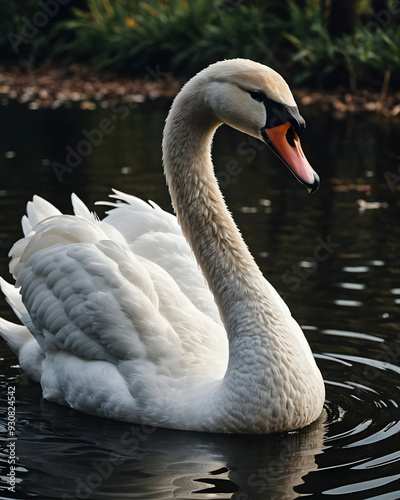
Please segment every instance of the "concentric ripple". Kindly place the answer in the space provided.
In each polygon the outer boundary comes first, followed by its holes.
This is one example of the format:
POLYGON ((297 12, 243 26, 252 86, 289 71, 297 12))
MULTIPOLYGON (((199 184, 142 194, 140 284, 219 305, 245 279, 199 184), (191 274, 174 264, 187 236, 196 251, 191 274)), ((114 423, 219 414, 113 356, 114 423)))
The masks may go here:
POLYGON ((325 451, 317 457, 318 470, 309 475, 304 484, 296 490, 302 493, 309 492, 318 493, 328 497, 344 495, 348 498, 362 499, 367 498, 400 498, 396 482, 400 477, 400 453, 399 449, 400 417, 400 367, 396 364, 400 357, 400 346, 396 340, 388 342, 378 336, 348 331, 328 330, 319 333, 329 336, 329 344, 336 346, 335 352, 326 352, 315 356, 323 372, 330 375, 325 380, 327 395, 326 409, 327 413, 327 432, 324 438, 325 451), (356 345, 362 346, 363 357, 357 353, 356 345), (312 491, 307 486, 312 485, 312 491), (332 342, 331 336, 336 337, 332 342))

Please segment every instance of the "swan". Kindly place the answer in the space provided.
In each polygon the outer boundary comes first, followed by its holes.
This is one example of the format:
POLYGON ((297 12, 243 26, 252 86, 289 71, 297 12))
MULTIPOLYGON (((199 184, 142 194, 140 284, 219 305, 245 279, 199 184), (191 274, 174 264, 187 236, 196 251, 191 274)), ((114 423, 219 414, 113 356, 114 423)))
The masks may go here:
POLYGON ((25 237, 16 242, 10 252, 10 271, 16 281, 14 286, 1 279, 1 288, 21 324, 1 319, 0 333, 19 358, 20 367, 34 380, 40 382, 44 398, 93 415, 139 424, 184 430, 224 433, 271 433, 297 430, 316 420, 322 412, 325 394, 323 379, 304 335, 286 305, 258 268, 227 208, 215 177, 211 159, 212 137, 222 123, 267 143, 310 191, 317 189, 319 180, 303 153, 299 139, 305 125, 287 83, 271 68, 249 60, 233 59, 212 64, 188 81, 174 100, 166 121, 163 137, 163 162, 166 179, 177 218, 154 204, 117 191, 111 195, 116 201, 105 202, 112 207, 101 222, 76 195, 71 195, 75 215, 63 215, 51 204, 36 195, 27 205, 27 215, 21 220, 25 237))

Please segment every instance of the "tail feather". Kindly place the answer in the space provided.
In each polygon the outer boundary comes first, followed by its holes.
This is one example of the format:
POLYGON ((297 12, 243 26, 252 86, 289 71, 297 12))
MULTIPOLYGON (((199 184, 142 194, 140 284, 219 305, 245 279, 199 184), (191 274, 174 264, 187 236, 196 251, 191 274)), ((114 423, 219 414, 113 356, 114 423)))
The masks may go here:
POLYGON ((33 200, 27 203, 27 215, 23 216, 22 221, 21 220, 23 231, 25 236, 29 234, 34 227, 45 218, 57 215, 62 215, 60 211, 51 204, 39 196, 34 194, 33 200))
POLYGON ((20 366, 29 377, 36 382, 40 382, 43 371, 43 367, 44 353, 35 339, 25 326, 15 324, 0 317, 0 334, 18 357, 20 366))
POLYGON ((44 354, 39 344, 27 327, 31 322, 30 318, 23 304, 18 289, 6 282, 4 279, 0 278, 0 282, 1 288, 6 297, 6 299, 18 317, 24 325, 16 324, 2 318, 0 318, 0 336, 3 337, 9 346, 18 357, 21 368, 34 380, 39 382, 43 371, 43 364, 44 354))
POLYGON ((22 347, 34 338, 29 329, 32 325, 31 319, 23 303, 19 290, 0 277, 0 286, 1 290, 4 294, 7 301, 22 324, 23 325, 15 324, 0 317, 0 334, 6 341, 13 351, 18 355, 22 347))
POLYGON ((24 326, 15 324, 0 317, 0 334, 5 340, 12 350, 18 355, 21 349, 26 343, 30 341, 34 338, 27 328, 24 326))
POLYGON ((75 215, 84 219, 88 220, 92 222, 98 222, 99 220, 95 213, 90 212, 90 211, 87 207, 74 192, 71 196, 71 199, 75 215))
POLYGON ((22 297, 21 296, 18 289, 14 286, 10 284, 1 277, 0 278, 0 286, 1 290, 5 296, 7 301, 20 321, 25 324, 24 320, 28 314, 24 305, 22 301, 22 297))

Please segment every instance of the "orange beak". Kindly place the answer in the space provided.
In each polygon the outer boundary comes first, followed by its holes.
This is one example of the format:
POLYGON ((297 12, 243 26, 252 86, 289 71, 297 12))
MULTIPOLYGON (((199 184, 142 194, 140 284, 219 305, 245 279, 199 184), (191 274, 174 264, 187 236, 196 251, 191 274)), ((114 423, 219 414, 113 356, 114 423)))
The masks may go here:
POLYGON ((277 155, 290 169, 298 180, 308 188, 309 192, 317 190, 319 186, 319 176, 312 168, 304 154, 301 145, 300 140, 297 134, 293 129, 291 124, 289 122, 272 128, 262 129, 268 139, 265 141, 277 155))

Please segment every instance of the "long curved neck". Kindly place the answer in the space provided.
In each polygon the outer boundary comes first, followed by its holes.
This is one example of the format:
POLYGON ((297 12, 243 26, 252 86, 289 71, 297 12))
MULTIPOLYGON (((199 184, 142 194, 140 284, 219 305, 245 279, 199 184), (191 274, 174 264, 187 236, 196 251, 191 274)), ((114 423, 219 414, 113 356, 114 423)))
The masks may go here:
POLYGON ((227 208, 215 177, 211 159, 212 137, 220 122, 207 107, 207 101, 199 86, 192 83, 180 93, 173 104, 164 129, 163 150, 164 169, 172 200, 184 234, 189 241, 213 293, 226 329, 229 341, 229 362, 224 378, 204 388, 203 392, 190 388, 188 393, 193 395, 192 405, 185 405, 189 422, 208 415, 199 423, 199 427, 209 420, 215 422, 216 429, 231 432, 272 432, 298 428, 312 421, 320 414, 323 397, 323 383, 307 343, 298 326, 284 308, 274 289, 264 278, 242 238, 227 208))
POLYGON ((224 201, 215 176, 211 159, 211 147, 213 135, 220 122, 213 115, 198 89, 187 89, 176 98, 168 117, 164 131, 163 150, 164 169, 173 204, 183 231, 191 246, 213 293, 226 327, 230 340, 244 327, 238 323, 238 317, 247 318, 251 301, 261 293, 265 302, 265 296, 262 290, 266 282, 248 249, 224 201), (246 314, 240 314, 242 308, 246 308, 246 314))

